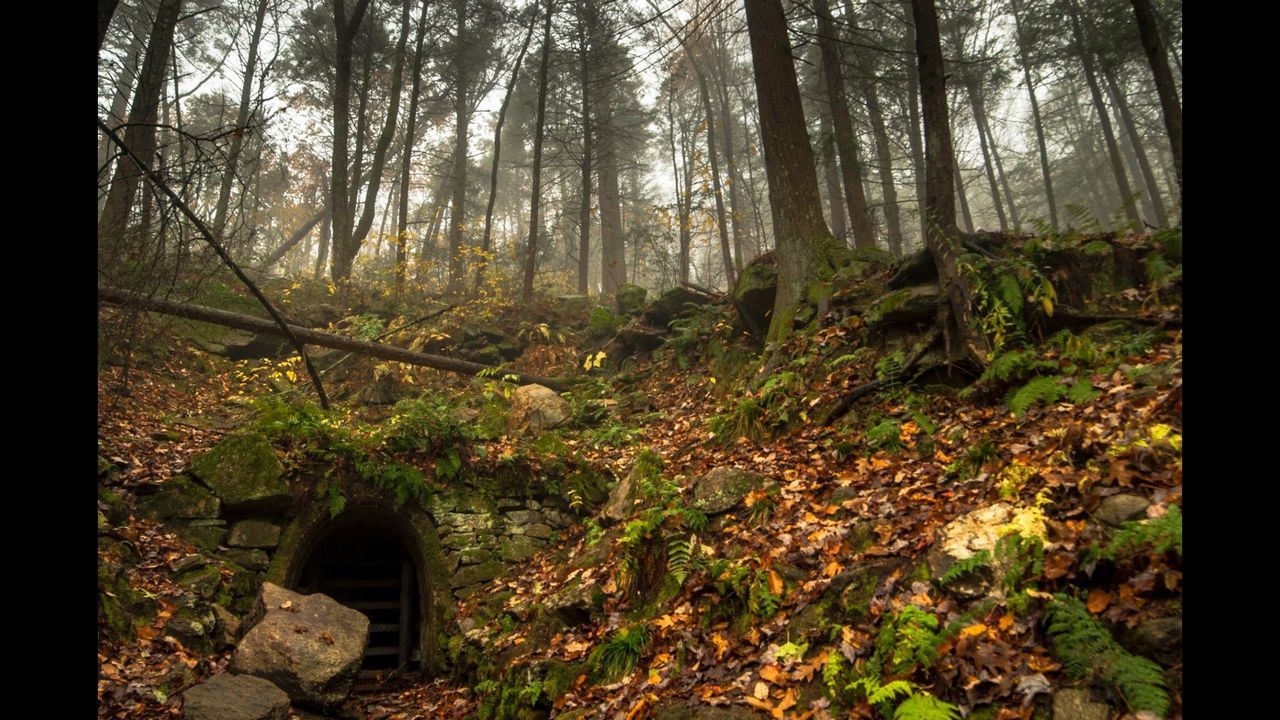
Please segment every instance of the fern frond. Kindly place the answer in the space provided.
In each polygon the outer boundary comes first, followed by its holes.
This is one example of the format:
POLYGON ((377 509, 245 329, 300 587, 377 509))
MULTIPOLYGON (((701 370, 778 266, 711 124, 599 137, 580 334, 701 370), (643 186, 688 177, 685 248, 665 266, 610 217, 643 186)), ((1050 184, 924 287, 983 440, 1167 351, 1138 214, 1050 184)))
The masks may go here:
POLYGON ((965 575, 971 574, 981 568, 990 566, 993 562, 990 551, 983 550, 963 559, 956 561, 939 579, 939 584, 945 586, 965 575))
POLYGON ((894 680, 875 689, 874 691, 867 694, 867 702, 873 705, 878 705, 888 702, 893 702, 903 697, 907 697, 911 696, 914 690, 914 686, 909 681, 903 680, 894 680))
POLYGON ((1031 407, 1035 405, 1054 403, 1062 399, 1066 392, 1066 388, 1062 384, 1062 376, 1052 375, 1035 378, 1022 387, 1011 393, 1007 400, 1008 405, 1015 416, 1021 416, 1031 407))
POLYGON ((893 714, 893 720, 959 720, 960 716, 959 708, 941 700, 928 693, 921 692, 910 696, 897 707, 893 714))

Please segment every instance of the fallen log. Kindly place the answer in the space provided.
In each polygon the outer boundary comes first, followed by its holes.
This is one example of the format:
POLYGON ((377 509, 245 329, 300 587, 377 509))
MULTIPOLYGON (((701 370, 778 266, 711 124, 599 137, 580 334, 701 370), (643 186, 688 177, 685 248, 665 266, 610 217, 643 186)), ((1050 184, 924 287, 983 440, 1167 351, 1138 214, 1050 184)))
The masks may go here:
MULTIPOLYGON (((395 346, 359 340, 289 324, 288 328, 300 342, 408 364, 471 375, 487 370, 514 375, 524 384, 535 383, 557 390, 564 390, 574 382, 574 378, 549 378, 434 354, 418 352, 395 346)), ((188 304, 148 297, 122 289, 99 286, 98 301, 110 304, 133 307, 168 315, 281 337, 286 337, 285 332, 272 321, 200 305, 188 304)))

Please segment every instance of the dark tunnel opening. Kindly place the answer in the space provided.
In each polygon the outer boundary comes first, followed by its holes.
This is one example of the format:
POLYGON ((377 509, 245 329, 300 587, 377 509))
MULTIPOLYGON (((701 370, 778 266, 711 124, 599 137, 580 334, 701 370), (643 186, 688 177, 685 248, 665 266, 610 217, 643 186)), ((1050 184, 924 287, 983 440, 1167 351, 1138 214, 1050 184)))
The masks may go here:
POLYGON ((406 545, 387 525, 376 517, 340 517, 325 532, 308 557, 299 577, 297 591, 306 594, 321 592, 342 604, 366 614, 370 622, 369 642, 361 668, 360 679, 369 679, 408 672, 420 666, 421 584, 414 562, 406 545))

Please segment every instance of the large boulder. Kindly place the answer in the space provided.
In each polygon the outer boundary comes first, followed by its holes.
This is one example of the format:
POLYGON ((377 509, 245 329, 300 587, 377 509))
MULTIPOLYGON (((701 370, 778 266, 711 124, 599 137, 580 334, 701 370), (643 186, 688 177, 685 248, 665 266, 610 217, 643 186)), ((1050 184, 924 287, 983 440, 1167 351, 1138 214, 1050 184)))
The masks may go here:
POLYGON ((676 286, 666 291, 647 308, 644 313, 644 320, 654 327, 666 329, 671 321, 685 316, 692 312, 690 305, 698 306, 707 304, 710 300, 708 296, 693 291, 682 286, 676 286))
POLYGON ((778 278, 776 253, 771 251, 758 256, 742 270, 733 291, 734 300, 745 326, 754 336, 763 337, 768 329, 770 315, 774 307, 776 297, 778 278))
POLYGON ((531 384, 519 387, 513 393, 510 400, 510 409, 508 417, 508 432, 514 434, 528 432, 535 435, 560 425, 570 418, 572 411, 570 404, 551 389, 541 385, 531 384))
POLYGON ((996 503, 975 510, 957 518, 943 527, 938 538, 926 554, 926 563, 933 578, 941 579, 954 564, 984 552, 990 556, 991 562, 963 575, 946 585, 947 592, 959 598, 968 599, 980 597, 991 591, 994 578, 1003 575, 1010 560, 1002 561, 996 557, 995 548, 1002 535, 1017 529, 1024 535, 1034 535, 1043 539, 1045 535, 1043 518, 1029 508, 1017 508, 1006 503, 996 503))
POLYGON ((202 683, 188 689, 183 694, 183 720, 282 720, 286 718, 290 703, 288 695, 270 681, 258 677, 220 673, 202 683))
POLYGON ((1152 504, 1146 498, 1132 494, 1120 493, 1106 498, 1102 501, 1095 515, 1100 522, 1113 527, 1118 527, 1127 521, 1139 519, 1145 517, 1146 510, 1152 504))
POLYGON ((639 482, 641 475, 639 463, 632 468, 628 474, 619 479, 610 492, 606 502, 600 513, 601 517, 612 522, 619 522, 627 518, 631 513, 639 496, 639 482))
POLYGON ((261 434, 249 432, 230 435, 191 463, 191 472, 217 495, 228 511, 236 512, 277 511, 287 508, 293 500, 283 474, 283 468, 270 443, 261 434))
POLYGON ((341 605, 324 594, 300 595, 268 582, 264 583, 254 615, 260 619, 242 638, 232 658, 230 668, 232 672, 265 678, 283 689, 294 702, 320 708, 332 707, 347 697, 357 676, 368 641, 369 621, 364 614, 341 605))
POLYGON ((639 315, 643 309, 647 293, 646 288, 631 284, 623 284, 617 289, 616 300, 618 312, 623 315, 639 315))
POLYGON ((279 543, 282 531, 280 526, 263 520, 245 520, 237 523, 231 527, 228 542, 229 546, 235 548, 275 548, 279 543))
POLYGON ((724 466, 715 468, 697 480, 693 490, 692 507, 708 515, 723 513, 735 508, 743 502, 746 494, 752 490, 763 486, 769 481, 766 477, 751 471, 724 466))

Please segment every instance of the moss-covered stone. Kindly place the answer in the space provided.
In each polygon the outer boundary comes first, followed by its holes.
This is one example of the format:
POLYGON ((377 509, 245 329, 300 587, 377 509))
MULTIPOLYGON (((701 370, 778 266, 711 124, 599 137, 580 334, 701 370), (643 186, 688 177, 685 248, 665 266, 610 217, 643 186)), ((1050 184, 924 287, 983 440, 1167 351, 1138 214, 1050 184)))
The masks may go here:
POLYGON ((515 536, 503 542, 501 546, 501 560, 508 562, 518 562, 523 561, 536 554, 545 547, 545 543, 526 536, 515 536))
POLYGON ((450 586, 456 590, 489 581, 501 574, 506 568, 504 563, 495 560, 461 568, 454 574, 450 581, 450 586))
POLYGON ((733 293, 738 308, 749 331, 758 336, 763 336, 768 327, 768 316, 773 310, 776 298, 778 277, 776 255, 771 251, 756 258, 744 268, 735 285, 733 293))
MULTIPOLYGON (((208 519, 218 517, 222 507, 221 500, 213 493, 193 481, 187 476, 179 475, 168 480, 156 494, 141 497, 138 502, 142 513, 148 517, 164 521, 173 520, 208 519)), ((98 498, 103 499, 101 490, 98 498)))
POLYGON ((938 303, 943 299, 938 285, 929 284, 916 286, 890 291, 875 301, 863 314, 864 321, 873 329, 908 323, 929 321, 935 318, 938 303))
POLYGON ((283 468, 267 438, 257 433, 240 433, 228 437, 194 460, 191 466, 192 473, 215 493, 230 511, 274 511, 286 509, 293 500, 283 474, 283 468))
POLYGON ((699 479, 694 487, 690 506, 708 515, 722 513, 732 509, 742 503, 747 493, 766 484, 769 479, 759 474, 745 470, 723 466, 715 468, 699 479))
POLYGON ((246 548, 274 548, 278 545, 281 534, 281 527, 273 523, 260 520, 244 520, 235 524, 230 531, 228 543, 231 547, 246 548))
POLYGON ((588 335, 593 338, 605 338, 614 334, 627 320, 604 306, 597 306, 592 309, 588 325, 588 335))
POLYGON ((639 315, 643 309, 647 293, 646 288, 631 284, 623 284, 617 289, 616 300, 618 312, 624 315, 639 315))
POLYGON ((225 557, 232 562, 249 570, 258 571, 265 571, 270 565, 270 556, 263 550, 257 549, 231 548, 224 553, 225 557))
POLYGON ((687 316, 695 311, 695 306, 704 305, 707 301, 706 296, 698 294, 682 286, 677 286, 666 291, 650 304, 644 314, 645 321, 654 327, 667 328, 672 320, 687 316))
POLYGON ((208 552, 216 551, 220 546, 225 544, 227 533, 225 522, 212 520, 201 521, 197 520, 183 525, 178 525, 173 528, 175 532, 179 537, 195 546, 199 549, 208 552), (221 524, 211 524, 217 522, 221 524))
POLYGON ((156 602, 133 590, 129 583, 123 567, 112 562, 100 562, 98 569, 98 614, 100 626, 111 636, 122 639, 131 637, 135 628, 150 622, 156 610, 156 602))
POLYGON ((849 255, 851 262, 861 262, 882 267, 890 267, 896 260, 892 253, 883 249, 872 247, 865 248, 856 248, 849 251, 849 255))
POLYGON ((122 524, 128 519, 129 509, 125 500, 117 493, 109 488, 99 486, 97 492, 98 506, 110 523, 114 525, 122 524))
POLYGON ((179 574, 176 579, 177 583, 198 597, 208 600, 214 598, 218 591, 222 581, 221 570, 215 565, 207 565, 179 574))

